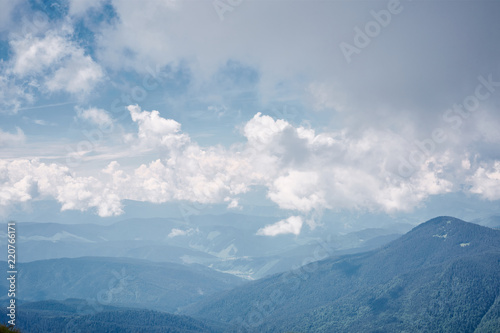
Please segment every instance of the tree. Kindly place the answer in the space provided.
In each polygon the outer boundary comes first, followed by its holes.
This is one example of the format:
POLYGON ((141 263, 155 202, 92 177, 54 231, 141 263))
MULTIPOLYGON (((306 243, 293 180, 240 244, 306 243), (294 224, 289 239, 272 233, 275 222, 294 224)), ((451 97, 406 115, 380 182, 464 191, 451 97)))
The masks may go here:
POLYGON ((12 326, 8 326, 8 327, 2 324, 0 324, 0 333, 10 333, 14 332, 17 333, 21 333, 21 331, 12 326))

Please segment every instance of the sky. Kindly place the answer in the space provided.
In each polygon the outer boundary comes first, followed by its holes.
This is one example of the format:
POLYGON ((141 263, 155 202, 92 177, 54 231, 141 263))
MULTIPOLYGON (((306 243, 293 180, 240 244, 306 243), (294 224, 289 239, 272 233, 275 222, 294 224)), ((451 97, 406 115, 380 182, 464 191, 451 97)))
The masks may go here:
POLYGON ((300 234, 333 222, 342 214, 404 219, 457 212, 471 218, 500 212, 500 2, 481 0, 440 1, 272 0, 148 0, 85 0, 49 1, 1 0, 0 32, 0 218, 37 221, 75 219, 105 222, 143 214, 167 215, 181 207, 217 207, 217 212, 252 213, 269 209, 282 218, 256 231, 258 235, 300 234))

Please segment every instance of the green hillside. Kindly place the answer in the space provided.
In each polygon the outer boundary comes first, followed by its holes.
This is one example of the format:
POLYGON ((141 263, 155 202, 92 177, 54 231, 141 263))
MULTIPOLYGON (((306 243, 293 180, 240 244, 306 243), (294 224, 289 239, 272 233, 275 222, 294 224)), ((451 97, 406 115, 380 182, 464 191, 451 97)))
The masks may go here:
MULTIPOLYGON (((153 309, 170 312, 175 312, 177 308, 197 301, 211 294, 229 289, 243 282, 243 280, 230 274, 224 274, 200 265, 185 265, 170 263, 158 263, 142 260, 127 258, 84 257, 80 258, 52 259, 19 264, 18 282, 19 290, 16 296, 19 300, 30 301, 53 300, 64 300, 70 298, 88 299, 99 304, 153 309)), ((0 281, 0 290, 6 290, 8 281, 0 281)), ((7 297, 7 293, 3 292, 0 299, 7 297)))
POLYGON ((499 309, 500 295, 500 231, 480 226, 449 217, 439 217, 422 224, 400 238, 375 251, 329 259, 303 267, 295 271, 276 275, 220 294, 187 309, 185 313, 201 318, 213 318, 233 325, 232 331, 269 332, 498 332, 500 325, 499 309))
POLYGON ((86 300, 70 299, 65 301, 47 301, 27 303, 20 306, 18 325, 22 332, 39 333, 57 333, 61 332, 70 333, 84 332, 99 333, 135 333, 139 332, 158 333, 212 333, 224 331, 224 327, 220 324, 198 320, 185 316, 179 316, 157 311, 102 306, 98 309, 90 307, 86 300))

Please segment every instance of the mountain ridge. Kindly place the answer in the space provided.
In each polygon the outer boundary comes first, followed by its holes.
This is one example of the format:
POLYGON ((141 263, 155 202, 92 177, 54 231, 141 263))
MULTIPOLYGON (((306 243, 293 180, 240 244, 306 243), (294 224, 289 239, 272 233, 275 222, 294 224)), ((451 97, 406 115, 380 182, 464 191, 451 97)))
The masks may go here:
MULTIPOLYGON (((16 293, 17 299, 27 301, 60 300, 71 298, 91 299, 95 302, 106 305, 125 306, 175 312, 179 306, 184 306, 216 292, 228 289, 244 282, 244 280, 233 275, 219 272, 201 265, 185 265, 173 263, 159 263, 139 259, 94 257, 51 259, 18 264, 17 282, 22 288, 16 293)), ((0 281, 0 290, 8 290, 8 280, 0 281)), ((7 262, 2 262, 3 266, 7 268, 7 262)), ((6 299, 6 293, 0 299, 6 299)))
POLYGON ((497 311, 500 292, 500 231, 466 222, 449 216, 440 216, 419 225, 404 235, 377 250, 335 258, 330 258, 304 266, 294 271, 276 275, 221 293, 192 306, 185 308, 183 313, 200 318, 216 318, 225 323, 233 323, 233 331, 266 332, 350 332, 354 331, 375 332, 377 327, 385 332, 410 331, 439 331, 441 326, 453 332, 473 332, 478 328, 500 325, 498 317, 493 315, 497 311))

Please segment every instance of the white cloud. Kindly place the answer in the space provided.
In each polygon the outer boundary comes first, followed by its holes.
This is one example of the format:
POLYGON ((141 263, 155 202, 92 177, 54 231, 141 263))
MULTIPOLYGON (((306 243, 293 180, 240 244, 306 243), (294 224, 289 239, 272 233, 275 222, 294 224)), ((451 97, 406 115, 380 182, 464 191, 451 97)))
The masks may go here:
POLYGON ((263 115, 259 112, 245 125, 244 130, 244 134, 252 146, 259 148, 267 148, 276 141, 276 137, 283 132, 284 129, 290 126, 289 123, 284 120, 280 119, 276 120, 269 116, 263 115))
POLYGON ((31 80, 40 82, 35 85, 45 92, 63 91, 77 95, 81 98, 90 92, 104 77, 104 71, 82 48, 72 41, 73 35, 72 27, 63 26, 58 29, 49 30, 42 36, 27 34, 21 38, 11 40, 10 45, 13 53, 11 58, 4 69, 5 75, 11 75, 19 80, 31 80))
POLYGON ((62 205, 60 210, 77 210, 84 211, 93 208, 97 209, 97 213, 102 216, 120 215, 122 211, 119 197, 100 181, 93 177, 77 177, 70 173, 68 168, 54 164, 49 165, 35 160, 0 160, 0 206, 8 206, 17 202, 24 202, 37 199, 55 199, 62 205))
POLYGON ((297 210, 303 212, 308 212, 315 209, 329 208, 324 197, 324 193, 319 183, 319 178, 317 173, 313 172, 304 172, 293 170, 288 175, 279 177, 275 180, 269 190, 268 197, 283 209, 297 210))
POLYGON ((32 122, 38 125, 43 126, 52 126, 55 124, 46 121, 44 120, 39 119, 36 119, 32 120, 32 122))
POLYGON ((109 113, 102 109, 97 108, 93 108, 83 109, 79 107, 75 107, 77 114, 78 118, 88 121, 96 125, 101 126, 109 126, 113 122, 111 117, 110 117, 109 113))
MULTIPOLYGON (((455 61, 465 63, 467 58, 471 56, 469 48, 462 44, 460 54, 451 53, 449 31, 435 28, 442 25, 443 18, 425 16, 429 23, 424 30, 427 37, 418 39, 410 48, 390 48, 389 56, 383 43, 369 45, 370 56, 366 56, 365 49, 356 59, 361 59, 349 66, 338 46, 342 41, 351 43, 354 36, 353 28, 363 22, 359 20, 376 8, 382 9, 384 5, 380 2, 366 2, 347 3, 340 1, 329 1, 312 4, 306 1, 296 2, 292 5, 279 2, 258 1, 231 9, 224 22, 220 21, 211 1, 206 2, 178 1, 139 2, 122 0, 113 0, 112 4, 119 18, 114 24, 104 28, 99 39, 99 58, 111 68, 132 68, 145 73, 147 65, 161 67, 187 60, 196 80, 208 77, 229 60, 241 61, 259 70, 262 95, 275 93, 277 85, 294 81, 305 76, 311 79, 315 94, 318 107, 337 105, 342 99, 330 94, 330 80, 342 83, 342 88, 353 97, 348 101, 361 105, 369 105, 374 101, 383 101, 391 96, 394 101, 404 99, 411 102, 418 87, 430 86, 428 77, 439 78, 434 84, 445 82, 451 77, 474 77, 481 71, 479 67, 459 68, 448 62, 436 62, 430 53, 423 56, 417 50, 439 48, 444 54, 453 55, 455 61), (401 81, 402 69, 411 79, 401 81), (443 75, 436 70, 437 66, 450 75, 443 75), (258 15, 260 25, 255 26, 255 19, 258 15), (298 20, 308 23, 303 25, 296 24, 298 20), (203 33, 198 29, 203 26, 203 33)), ((387 34, 388 46, 401 40, 401 36, 414 35, 412 22, 423 18, 423 11, 408 12, 409 18, 401 22, 400 34, 387 34)), ((445 20, 449 25, 462 31, 460 10, 470 11, 462 6, 445 20)), ((491 48, 477 40, 479 49, 484 49, 487 54, 497 54, 491 48)), ((475 33, 482 27, 474 18, 475 33)), ((483 33, 493 38, 493 28, 483 33)), ((490 60, 488 68, 496 68, 494 61, 490 60)), ((399 113, 402 109, 394 108, 391 113, 399 113)), ((441 9, 446 10, 448 4, 441 4, 441 9)), ((309 82, 299 88, 303 92, 309 82)))
MULTIPOLYGON (((181 131, 181 124, 171 119, 165 119, 156 111, 143 111, 137 106, 129 106, 131 116, 138 126, 137 135, 133 135, 127 150, 128 154, 142 154, 144 146, 163 153, 162 157, 147 164, 123 168, 115 160, 94 177, 81 177, 71 173, 68 168, 26 160, 3 161, 4 170, 2 184, 2 204, 31 200, 37 197, 52 197, 59 201, 64 209, 86 210, 95 208, 100 216, 118 215, 122 212, 121 200, 130 200, 160 203, 182 200, 203 203, 228 203, 228 208, 239 208, 238 195, 252 190, 252 186, 262 186, 268 189, 268 197, 281 208, 311 217, 326 209, 353 209, 390 212, 411 210, 429 196, 453 191, 453 179, 445 178, 443 169, 453 163, 461 164, 461 158, 456 161, 446 154, 428 157, 410 178, 404 178, 395 173, 397 157, 390 155, 404 152, 404 147, 387 132, 368 131, 358 138, 343 132, 315 134, 315 130, 292 126, 288 122, 257 114, 245 124, 243 132, 248 142, 226 148, 219 146, 201 147, 181 131)), ((284 232, 298 233, 303 220, 295 218, 265 228, 265 233, 284 232)), ((96 122, 108 121, 101 111, 89 109, 78 112, 80 116, 96 122)), ((306 220, 312 228, 316 221, 306 220)))
POLYGON ((287 219, 282 220, 274 224, 266 226, 262 228, 257 231, 257 235, 270 236, 276 236, 282 234, 292 234, 299 235, 303 224, 303 219, 299 216, 292 216, 287 219))
POLYGON ((472 177, 469 178, 469 180, 472 184, 472 189, 471 187, 470 192, 477 194, 489 200, 500 200, 500 161, 494 161, 493 165, 484 165, 478 168, 472 177))
POLYGON ((462 168, 466 170, 470 170, 471 166, 471 163, 468 157, 467 157, 463 159, 461 163, 462 168))
POLYGON ((83 54, 83 50, 79 49, 73 53, 71 60, 67 60, 62 67, 56 69, 53 76, 46 81, 46 86, 49 91, 66 91, 73 94, 86 93, 90 92, 96 84, 100 82, 104 75, 103 71, 99 65, 94 62, 90 56, 86 56, 83 54))
POLYGON ((354 13, 341 13, 341 8, 332 3, 312 6, 308 3, 298 3, 293 6, 284 6, 280 3, 266 2, 256 2, 246 6, 239 7, 230 14, 233 18, 221 22, 211 2, 167 1, 141 2, 114 0, 112 3, 119 18, 114 25, 104 28, 99 43, 99 58, 112 68, 134 68, 140 72, 145 72, 145 64, 163 66, 174 64, 187 60, 196 80, 208 78, 230 59, 235 59, 260 69, 262 76, 260 81, 262 94, 269 94, 278 82, 294 76, 307 70, 324 75, 326 69, 331 74, 330 66, 324 66, 333 62, 332 55, 339 53, 330 35, 323 33, 327 30, 336 31, 334 25, 344 21, 351 26, 346 17, 355 17, 354 13), (296 24, 298 18, 303 19, 314 18, 314 23, 308 24, 305 28, 296 24), (255 27, 254 20, 257 14, 261 23, 255 27), (203 26, 204 32, 200 34, 198 26, 203 26), (219 36, 215 39, 206 38, 207 36, 219 36), (280 47, 277 47, 276 40, 280 40, 280 47), (183 31, 181 36, 174 31, 183 31), (147 16, 147 20, 139 19, 147 16), (191 22, 197 22, 196 27, 191 22))
POLYGON ((389 132, 367 131, 360 136, 350 135, 343 132, 317 134, 312 130, 301 127, 296 128, 281 120, 276 121, 269 117, 258 114, 245 126, 245 134, 248 139, 249 151, 259 150, 250 158, 257 171, 262 166, 262 180, 269 189, 268 197, 284 209, 295 210, 304 213, 327 208, 338 209, 363 209, 389 211, 409 211, 429 195, 450 192, 453 183, 443 178, 442 166, 451 162, 444 158, 438 159, 431 156, 416 167, 417 171, 408 180, 400 177, 397 170, 398 158, 406 153, 405 142, 401 142, 397 136, 389 132))
POLYGON ((173 228, 167 237, 169 238, 173 238, 179 236, 183 236, 190 235, 196 232, 197 230, 190 228, 186 230, 179 229, 175 228, 173 228))
POLYGON ((16 132, 15 134, 7 132, 5 132, 0 129, 0 147, 5 146, 17 145, 21 143, 24 143, 26 138, 24 132, 18 127, 16 127, 16 132))
MULTIPOLYGON (((472 10, 465 5, 454 5, 453 12, 445 18, 425 15, 425 3, 418 4, 419 10, 406 12, 397 33, 390 33, 356 55, 349 66, 339 47, 340 42, 353 43, 354 33, 353 28, 365 23, 362 19, 372 11, 381 9, 386 5, 381 2, 301 1, 286 4, 272 1, 257 1, 234 7, 221 23, 211 2, 185 1, 168 2, 164 1, 143 2, 112 0, 118 19, 108 25, 104 25, 97 40, 97 58, 112 69, 134 69, 140 73, 148 73, 147 68, 162 68, 182 64, 190 72, 190 94, 211 80, 213 75, 231 60, 255 70, 258 76, 255 88, 264 105, 267 100, 280 101, 293 98, 308 109, 347 111, 340 115, 335 113, 334 125, 361 131, 367 127, 397 129, 404 139, 413 140, 414 133, 423 133, 433 126, 442 126, 444 111, 474 91, 477 75, 487 75, 484 68, 492 68, 494 81, 499 79, 498 67, 494 59, 498 59, 498 48, 492 48, 488 40, 494 40, 497 29, 486 28, 499 24, 494 16, 493 3, 472 9, 476 13, 467 28, 462 25, 463 16, 472 10), (488 38, 471 38, 471 43, 454 44, 452 36, 458 31, 473 36, 488 36, 488 38), (412 23, 423 19, 429 23, 417 33, 427 37, 419 39, 412 23), (389 47, 398 44, 412 35, 415 43, 401 48, 389 47), (477 52, 483 55, 483 62, 474 62, 477 52), (463 80, 464 84, 465 90, 451 83, 463 80), (443 56, 436 60, 433 55, 436 48, 443 56), (259 24, 255 26, 255 17, 259 17, 259 24), (297 25, 299 20, 308 24, 297 25), (433 50, 422 54, 422 50, 433 50)), ((485 123, 489 140, 498 140, 497 132, 491 123, 485 123)), ((449 3, 443 2, 437 5, 443 11, 449 10, 449 3)), ((498 95, 489 97, 498 105, 498 95)), ((468 140, 467 135, 461 143, 468 140)))
POLYGON ((141 143, 149 147, 155 147, 162 146, 171 149, 178 149, 189 142, 189 138, 187 135, 180 133, 181 129, 181 124, 171 119, 166 119, 161 117, 158 111, 142 111, 140 107, 136 105, 131 105, 127 107, 130 112, 132 120, 138 124, 138 137, 141 143))
POLYGON ((69 43, 65 37, 61 36, 55 31, 50 31, 42 38, 37 37, 27 34, 24 39, 14 40, 10 42, 13 52, 13 60, 12 73, 21 77, 38 74, 61 61, 63 57, 68 56, 74 51, 74 47, 69 43))
POLYGON ((227 197, 223 200, 230 203, 228 204, 227 208, 230 209, 235 209, 242 208, 239 205, 239 200, 237 198, 233 198, 227 197))

